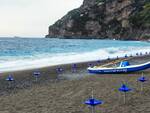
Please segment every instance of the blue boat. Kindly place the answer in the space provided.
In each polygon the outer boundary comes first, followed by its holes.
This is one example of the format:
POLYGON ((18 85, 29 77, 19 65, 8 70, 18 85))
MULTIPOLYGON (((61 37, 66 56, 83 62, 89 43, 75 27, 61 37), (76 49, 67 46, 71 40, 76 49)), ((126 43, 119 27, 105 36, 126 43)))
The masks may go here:
POLYGON ((104 67, 100 66, 88 67, 87 69, 89 73, 102 74, 112 74, 123 73, 127 73, 139 71, 144 70, 150 68, 150 62, 145 63, 136 65, 130 65, 128 61, 122 61, 118 67, 104 67))

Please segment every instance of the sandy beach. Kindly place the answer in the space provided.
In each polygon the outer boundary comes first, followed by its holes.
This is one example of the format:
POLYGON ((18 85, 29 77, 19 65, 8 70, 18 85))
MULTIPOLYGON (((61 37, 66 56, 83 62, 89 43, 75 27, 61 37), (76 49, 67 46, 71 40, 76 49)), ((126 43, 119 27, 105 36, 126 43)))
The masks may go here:
MULTIPOLYGON (((86 105, 82 103, 91 96, 91 88, 94 92, 94 97, 104 101, 104 105, 98 105, 96 108, 96 113, 121 113, 119 112, 126 113, 150 113, 150 82, 148 81, 144 83, 144 90, 141 94, 140 87, 140 83, 137 82, 137 78, 143 74, 149 79, 150 77, 150 70, 147 70, 134 73, 123 74, 119 74, 113 75, 114 74, 100 75, 92 75, 87 72, 86 68, 89 63, 95 63, 93 60, 92 62, 78 63, 77 66, 77 72, 72 73, 71 64, 61 65, 64 70, 62 74, 57 75, 56 70, 57 66, 40 68, 40 69, 34 69, 30 70, 1 73, 0 80, 0 113, 90 113, 90 108, 86 105), (123 94, 118 91, 118 89, 121 85, 122 82, 127 82, 128 86, 132 88, 132 91, 127 94, 127 101, 124 106, 123 99, 123 94), (15 81, 10 84, 5 80, 8 74, 12 74, 15 80, 15 81), (36 82, 33 73, 36 70, 41 71, 41 75, 36 82)), ((150 57, 148 54, 147 56, 135 57, 130 58, 129 60, 131 64, 142 63, 150 61, 150 57)), ((100 64, 105 64, 111 61, 101 61, 100 64)))

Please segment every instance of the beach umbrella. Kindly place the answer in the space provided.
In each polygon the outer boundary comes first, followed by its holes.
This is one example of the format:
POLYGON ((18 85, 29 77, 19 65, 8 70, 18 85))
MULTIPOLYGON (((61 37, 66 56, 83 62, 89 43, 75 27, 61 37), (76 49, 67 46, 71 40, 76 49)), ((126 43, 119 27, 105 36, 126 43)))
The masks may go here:
POLYGON ((64 71, 63 68, 59 67, 57 68, 56 69, 57 76, 56 80, 59 80, 60 78, 60 76, 63 72, 64 71))
POLYGON ((143 76, 142 76, 138 78, 138 81, 141 82, 141 93, 143 90, 143 83, 147 81, 147 79, 143 76))
POLYGON ((34 71, 33 74, 36 80, 37 82, 38 80, 38 79, 41 73, 38 71, 34 71))
POLYGON ((39 71, 35 71, 34 73, 33 71, 34 76, 38 76, 39 77, 41 73, 39 71))
POLYGON ((14 79, 12 75, 8 75, 8 78, 7 76, 6 81, 8 81, 9 88, 10 86, 11 88, 11 82, 15 80, 14 79))
POLYGON ((140 52, 141 57, 142 56, 142 52, 140 52))
POLYGON ((140 53, 136 53, 136 56, 140 55, 138 54, 140 53))
POLYGON ((145 77, 143 76, 141 77, 139 77, 138 80, 139 81, 143 83, 143 82, 147 81, 145 77))
POLYGON ((118 55, 117 58, 118 59, 119 59, 118 55))
POLYGON ((94 98, 91 98, 87 100, 86 99, 85 104, 92 106, 96 106, 102 104, 102 101, 100 100, 98 100, 94 98))
POLYGON ((128 57, 126 53, 125 56, 126 59, 128 57))
POLYGON ((92 109, 91 108, 91 113, 95 113, 95 108, 98 104, 99 105, 103 104, 103 101, 101 100, 95 99, 93 95, 93 90, 92 92, 92 97, 85 101, 84 104, 89 105, 92 109))
POLYGON ((146 55, 149 53, 145 52, 146 55))
POLYGON ((110 57, 108 56, 107 60, 110 60, 110 57))
POLYGON ((7 76, 6 81, 14 81, 14 79, 12 75, 8 75, 8 78, 7 76))
POLYGON ((60 74, 63 72, 63 68, 59 67, 56 69, 56 71, 59 75, 60 74))
POLYGON ((98 65, 100 63, 102 62, 99 60, 97 60, 98 65))
POLYGON ((130 89, 132 88, 128 88, 125 84, 121 84, 123 85, 118 89, 119 91, 124 93, 124 105, 126 102, 126 93, 132 90, 130 89))
POLYGON ((93 67, 93 64, 92 63, 88 63, 88 67, 93 67))
POLYGON ((77 70, 77 64, 72 64, 72 72, 76 72, 77 70))
POLYGON ((102 61, 98 60, 94 62, 93 61, 93 66, 97 66, 96 65, 98 66, 101 62, 102 61))

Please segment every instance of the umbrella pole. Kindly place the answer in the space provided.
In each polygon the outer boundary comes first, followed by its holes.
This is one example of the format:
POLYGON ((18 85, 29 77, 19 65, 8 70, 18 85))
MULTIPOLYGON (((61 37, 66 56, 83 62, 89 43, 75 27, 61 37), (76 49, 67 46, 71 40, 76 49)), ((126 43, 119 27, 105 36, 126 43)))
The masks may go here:
POLYGON ((141 94, 143 91, 143 82, 141 82, 141 94))
MULTIPOLYGON (((93 100, 94 97, 94 94, 93 89, 92 87, 92 96, 91 94, 93 100)), ((92 106, 92 113, 94 113, 94 106, 92 106)))
POLYGON ((11 88, 11 81, 8 81, 8 88, 11 88))
POLYGON ((126 92, 124 92, 124 104, 126 104, 126 92))
POLYGON ((93 105, 92 108, 91 113, 95 113, 95 107, 93 105))
POLYGON ((36 75, 35 80, 36 78, 36 83, 38 81, 38 77, 36 75))
POLYGON ((73 73, 76 73, 77 71, 76 67, 73 67, 72 70, 73 73))

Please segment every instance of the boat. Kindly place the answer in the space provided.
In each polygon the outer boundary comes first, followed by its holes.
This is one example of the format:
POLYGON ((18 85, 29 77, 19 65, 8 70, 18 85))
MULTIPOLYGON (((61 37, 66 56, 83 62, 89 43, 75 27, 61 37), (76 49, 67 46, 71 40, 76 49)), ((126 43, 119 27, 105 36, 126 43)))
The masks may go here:
POLYGON ((121 64, 120 65, 115 67, 106 67, 100 66, 88 67, 87 69, 89 73, 100 74, 112 74, 123 73, 127 73, 139 71, 144 70, 150 68, 150 62, 147 62, 142 64, 134 65, 130 65, 128 61, 123 61, 119 63, 121 64))

